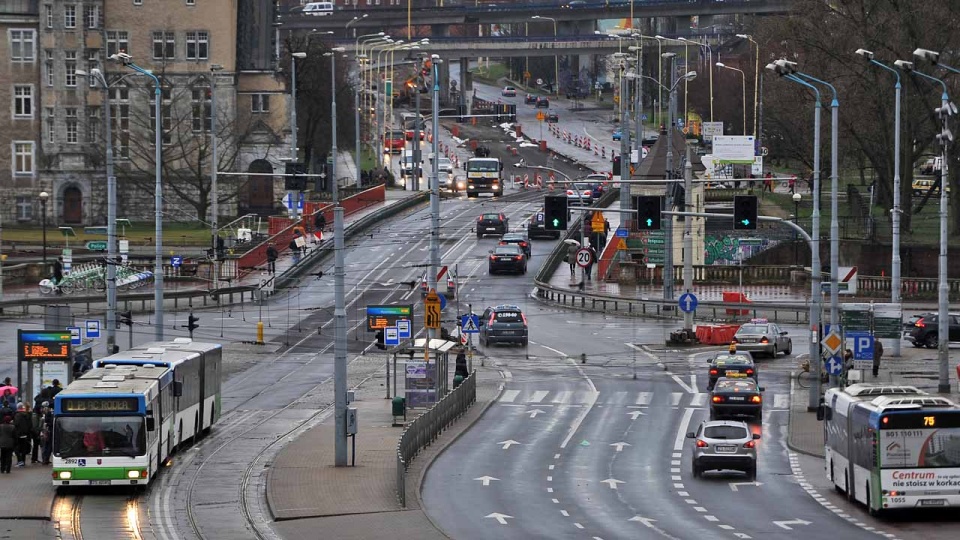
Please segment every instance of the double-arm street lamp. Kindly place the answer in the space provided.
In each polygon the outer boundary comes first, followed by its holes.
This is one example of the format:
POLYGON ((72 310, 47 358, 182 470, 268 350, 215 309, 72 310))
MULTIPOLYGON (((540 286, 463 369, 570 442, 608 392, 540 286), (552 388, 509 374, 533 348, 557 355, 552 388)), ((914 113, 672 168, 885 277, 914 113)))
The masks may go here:
POLYGON ((721 62, 715 62, 717 67, 734 71, 739 72, 741 76, 742 82, 743 115, 743 135, 747 135, 746 126, 746 106, 747 108, 745 85, 745 73, 740 69, 728 66, 721 62))
MULTIPOLYGON (((893 73, 896 78, 895 93, 894 150, 893 207, 891 211, 892 235, 891 302, 895 304, 901 304, 901 266, 900 243, 901 189, 900 162, 901 122, 901 83, 900 74, 898 70, 874 59, 874 53, 861 48, 856 50, 855 54, 860 55, 870 63, 893 73)), ((900 340, 894 339, 892 354, 895 358, 901 355, 900 340)))
POLYGON ((759 138, 762 128, 758 128, 760 115, 762 115, 762 76, 759 70, 759 44, 750 35, 744 34, 736 34, 737 37, 747 40, 755 46, 755 74, 754 117, 754 124, 753 135, 755 139, 759 138))
MULTIPOLYGON (((554 55, 555 65, 555 76, 554 85, 555 95, 559 96, 559 88, 560 84, 559 77, 559 68, 558 55, 554 55)), ((557 20, 551 17, 535 15, 530 18, 535 19, 540 19, 549 20, 553 22, 554 35, 555 41, 558 35, 557 20)))
MULTIPOLYGON (((713 71, 712 48, 705 38, 704 42, 691 42, 699 47, 703 47, 707 49, 708 55, 708 60, 707 65, 711 66, 709 70, 709 91, 710 113, 710 121, 713 122, 713 104, 714 100, 713 95, 713 71)), ((679 37, 676 39, 687 42, 691 41, 683 37, 679 37)))
MULTIPOLYGON (((349 28, 354 24, 360 20, 368 17, 370 15, 365 13, 361 16, 355 16, 349 21, 345 25, 346 38, 349 38, 349 28)), ((356 33, 356 30, 353 31, 356 33)))

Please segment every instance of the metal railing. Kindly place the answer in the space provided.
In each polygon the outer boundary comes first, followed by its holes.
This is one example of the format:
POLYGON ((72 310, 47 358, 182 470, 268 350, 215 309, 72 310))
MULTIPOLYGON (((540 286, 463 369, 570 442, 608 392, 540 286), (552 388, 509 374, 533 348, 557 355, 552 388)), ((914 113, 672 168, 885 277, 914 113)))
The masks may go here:
POLYGON ((464 379, 458 387, 444 397, 431 408, 408 424, 399 438, 397 449, 397 491, 400 505, 406 508, 405 475, 406 471, 412 461, 422 449, 430 444, 441 434, 444 429, 460 417, 476 400, 476 372, 474 371, 464 379))

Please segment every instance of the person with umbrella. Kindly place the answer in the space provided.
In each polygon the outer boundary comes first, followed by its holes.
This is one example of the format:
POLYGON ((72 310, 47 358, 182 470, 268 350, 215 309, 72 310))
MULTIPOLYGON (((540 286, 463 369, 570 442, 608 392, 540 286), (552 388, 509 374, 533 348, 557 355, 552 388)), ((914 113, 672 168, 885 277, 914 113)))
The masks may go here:
POLYGON ((567 261, 569 265, 571 278, 575 278, 577 253, 580 245, 576 240, 569 239, 564 241, 568 244, 567 253, 567 261))

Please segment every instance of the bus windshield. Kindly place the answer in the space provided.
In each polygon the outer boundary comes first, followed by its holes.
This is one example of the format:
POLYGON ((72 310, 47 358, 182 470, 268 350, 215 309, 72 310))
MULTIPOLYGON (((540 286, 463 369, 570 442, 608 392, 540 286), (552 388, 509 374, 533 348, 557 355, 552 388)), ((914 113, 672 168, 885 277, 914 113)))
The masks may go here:
POLYGON ((467 172, 499 172, 499 162, 494 160, 472 160, 467 162, 467 172))
POLYGON ((137 456, 145 454, 146 442, 146 435, 143 416, 61 416, 56 418, 54 429, 54 453, 62 458, 81 457, 137 456))
POLYGON ((952 468, 960 467, 960 427, 948 427, 937 429, 881 429, 881 468, 952 468))

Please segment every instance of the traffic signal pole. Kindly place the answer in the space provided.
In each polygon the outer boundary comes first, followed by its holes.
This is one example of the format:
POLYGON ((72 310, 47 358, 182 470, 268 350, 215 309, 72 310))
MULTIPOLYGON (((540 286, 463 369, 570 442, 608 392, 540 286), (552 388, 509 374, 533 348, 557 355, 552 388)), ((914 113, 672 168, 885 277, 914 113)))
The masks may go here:
MULTIPOLYGON (((683 258, 683 285, 686 293, 690 293, 693 285, 693 273, 692 262, 693 256, 692 223, 693 219, 684 219, 683 258)), ((684 165, 684 186, 685 190, 684 201, 685 211, 689 213, 693 210, 692 179, 691 147, 687 144, 686 149, 686 161, 684 165)), ((691 309, 684 311, 684 331, 690 333, 693 329, 693 313, 691 309)))

